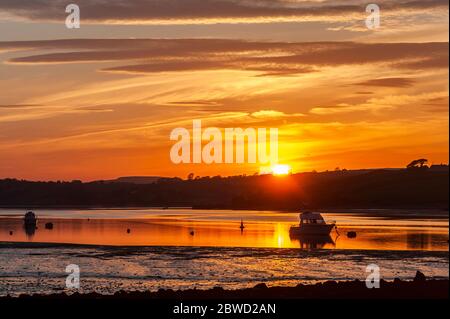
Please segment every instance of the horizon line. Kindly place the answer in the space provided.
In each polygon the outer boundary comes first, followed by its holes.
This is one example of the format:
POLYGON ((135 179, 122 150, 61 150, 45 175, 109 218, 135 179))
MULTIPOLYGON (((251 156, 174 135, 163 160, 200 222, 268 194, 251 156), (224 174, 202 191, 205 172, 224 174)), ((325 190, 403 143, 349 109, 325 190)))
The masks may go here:
MULTIPOLYGON (((105 182, 110 182, 125 178, 140 178, 175 179, 188 180, 188 178, 179 176, 169 176, 147 175, 126 175, 109 178, 87 180, 83 179, 54 179, 50 180, 34 179, 21 178, 9 177, 0 177, 0 181, 5 180, 14 180, 32 182, 68 182, 81 181, 82 183, 105 182)), ((295 175, 311 173, 324 173, 341 172, 364 171, 389 170, 406 170, 406 167, 384 167, 380 168, 366 168, 346 169, 344 168, 340 169, 316 171, 316 170, 296 172, 292 172, 287 176, 295 175)), ((224 178, 240 177, 263 176, 271 175, 276 176, 272 173, 262 174, 257 172, 250 174, 222 175, 208 175, 202 176, 194 174, 194 178, 219 177, 224 178)), ((430 168, 433 166, 445 166, 449 167, 449 163, 442 163, 438 164, 432 164, 426 167, 430 168)))

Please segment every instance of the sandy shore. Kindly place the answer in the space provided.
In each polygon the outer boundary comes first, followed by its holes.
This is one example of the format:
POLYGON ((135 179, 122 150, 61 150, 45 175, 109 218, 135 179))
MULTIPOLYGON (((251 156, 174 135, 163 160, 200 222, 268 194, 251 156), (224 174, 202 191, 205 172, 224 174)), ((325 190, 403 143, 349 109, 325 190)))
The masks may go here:
POLYGON ((234 290, 225 290, 219 287, 208 290, 186 290, 182 291, 162 290, 155 292, 118 292, 113 295, 102 295, 97 293, 83 294, 76 293, 70 294, 65 293, 48 295, 23 295, 17 298, 7 297, 0 298, 0 300, 41 300, 62 299, 67 300, 96 299, 115 300, 113 299, 130 300, 217 300, 259 300, 270 299, 281 300, 304 299, 443 299, 449 297, 449 280, 427 280, 419 275, 412 281, 404 281, 396 280, 392 282, 381 281, 379 289, 368 289, 363 281, 354 281, 340 282, 330 281, 313 285, 304 285, 300 284, 294 287, 267 287, 264 283, 248 289, 234 290))

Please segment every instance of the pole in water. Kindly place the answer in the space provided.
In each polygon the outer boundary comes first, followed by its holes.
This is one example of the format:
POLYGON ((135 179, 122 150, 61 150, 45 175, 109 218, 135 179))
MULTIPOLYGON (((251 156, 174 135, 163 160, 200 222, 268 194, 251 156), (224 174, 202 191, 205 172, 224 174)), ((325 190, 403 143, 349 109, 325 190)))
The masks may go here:
POLYGON ((338 230, 338 228, 335 224, 335 229, 338 236, 340 236, 340 234, 338 230))

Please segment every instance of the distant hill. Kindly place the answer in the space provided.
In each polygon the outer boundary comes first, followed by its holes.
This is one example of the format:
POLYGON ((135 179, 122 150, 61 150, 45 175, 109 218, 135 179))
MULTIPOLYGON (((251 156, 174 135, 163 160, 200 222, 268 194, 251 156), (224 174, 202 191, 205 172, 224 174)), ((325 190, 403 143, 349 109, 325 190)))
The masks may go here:
POLYGON ((431 208, 448 209, 449 172, 440 167, 436 170, 430 169, 364 170, 354 171, 342 170, 318 173, 314 172, 297 174, 281 177, 266 175, 223 177, 207 177, 184 180, 178 178, 136 177, 118 178, 120 182, 102 181, 83 183, 79 181, 67 182, 33 182, 10 179, 0 180, 0 207, 21 207, 26 208, 43 207, 189 207, 219 209, 289 210, 323 208, 431 208))
POLYGON ((153 176, 130 176, 126 177, 120 177, 116 179, 112 180, 105 181, 105 182, 116 183, 122 183, 141 184, 151 184, 156 182, 162 178, 163 177, 153 176))

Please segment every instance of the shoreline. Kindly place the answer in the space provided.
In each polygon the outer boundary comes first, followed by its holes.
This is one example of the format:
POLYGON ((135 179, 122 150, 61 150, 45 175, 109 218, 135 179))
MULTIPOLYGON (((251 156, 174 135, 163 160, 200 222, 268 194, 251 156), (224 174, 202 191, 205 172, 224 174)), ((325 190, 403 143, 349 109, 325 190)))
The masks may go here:
MULTIPOLYGON (((450 216, 450 211, 447 209, 430 207, 430 208, 417 207, 415 208, 393 207, 385 208, 381 207, 373 208, 320 208, 296 209, 298 210, 286 209, 278 209, 272 210, 268 209, 248 208, 240 209, 236 208, 184 207, 154 207, 150 206, 146 207, 107 207, 85 206, 34 206, 24 207, 4 206, 0 205, 0 214, 0 218, 4 218, 23 217, 23 213, 27 211, 34 211, 45 210, 53 212, 58 211, 104 211, 144 211, 148 210, 163 211, 183 210, 192 211, 212 211, 223 212, 227 211, 232 213, 237 212, 265 212, 270 211, 282 214, 291 213, 297 213, 303 211, 316 211, 325 214, 351 214, 374 217, 395 217, 401 219, 405 218, 418 219, 425 217, 432 219, 448 219, 450 216), (1 210, 20 210, 21 212, 17 214, 2 214, 1 210)), ((56 217, 47 216, 51 219, 56 217)))
POLYGON ((300 284, 294 287, 268 287, 263 283, 259 284, 252 288, 233 290, 225 290, 221 287, 217 287, 207 290, 192 289, 175 291, 170 289, 166 290, 161 289, 156 292, 119 291, 112 295, 106 295, 95 293, 81 294, 77 292, 72 294, 62 293, 46 295, 37 294, 33 295, 21 295, 17 297, 6 296, 0 297, 0 301, 27 301, 66 300, 70 301, 83 300, 184 300, 188 301, 215 300, 291 300, 314 299, 449 299, 449 280, 428 280, 419 271, 413 281, 403 281, 396 279, 391 282, 380 280, 380 289, 368 289, 365 282, 360 280, 339 282, 329 281, 312 285, 306 285, 300 284))

